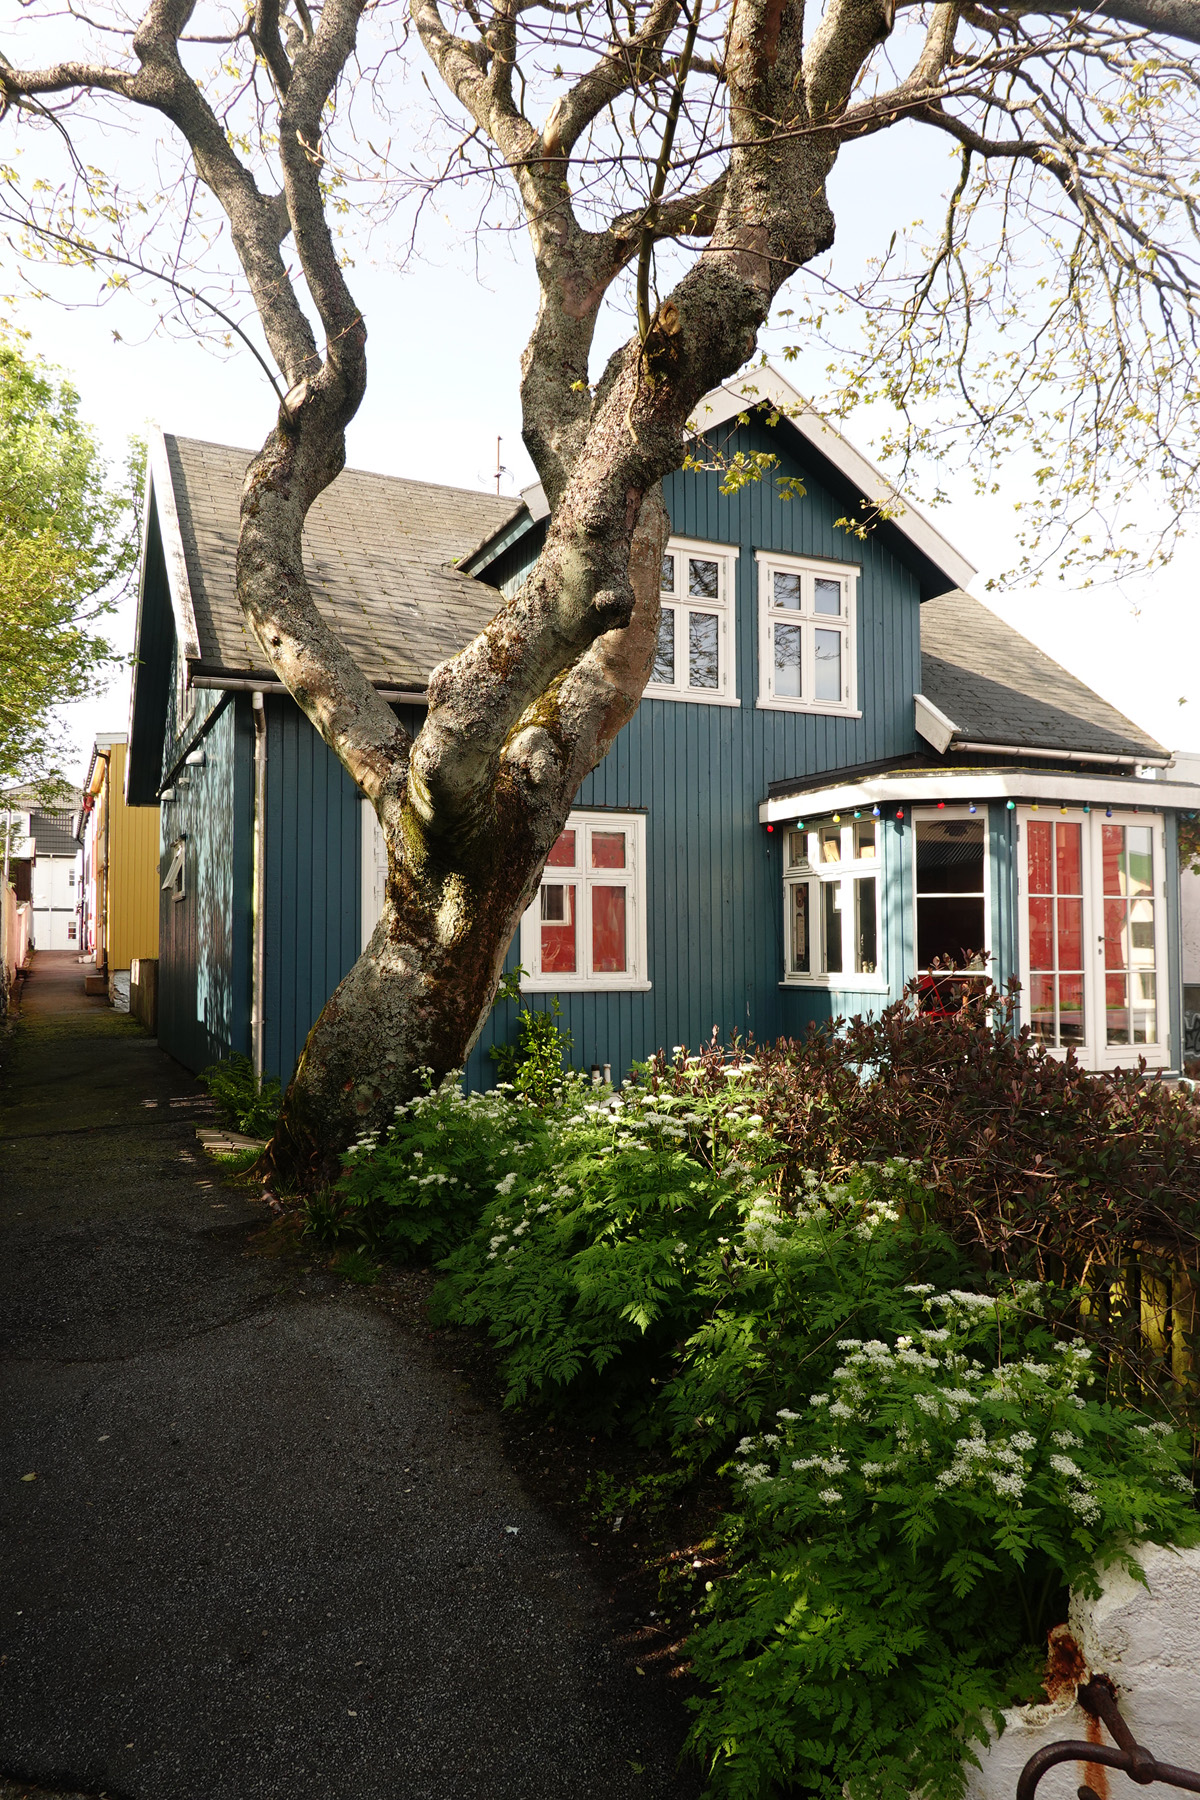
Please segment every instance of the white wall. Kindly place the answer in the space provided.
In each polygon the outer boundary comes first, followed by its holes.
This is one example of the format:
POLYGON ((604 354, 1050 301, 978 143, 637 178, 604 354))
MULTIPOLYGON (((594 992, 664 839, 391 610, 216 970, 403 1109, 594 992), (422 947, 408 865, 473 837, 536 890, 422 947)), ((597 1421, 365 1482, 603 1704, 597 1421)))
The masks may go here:
MULTIPOLYGON (((1200 1766, 1200 1549, 1176 1551, 1147 1546, 1138 1552, 1146 1586, 1116 1567, 1101 1573, 1101 1592, 1095 1600, 1072 1594, 1068 1627, 1089 1674, 1108 1674, 1116 1687, 1120 1709, 1136 1740, 1155 1757, 1193 1770, 1200 1766)), ((1012 1800, 1022 1768, 1033 1752, 1062 1739, 1111 1743, 1106 1731, 1091 1720, 1077 1704, 1072 1683, 1053 1704, 1006 1711, 1006 1730, 980 1757, 982 1768, 968 1772, 967 1800, 1012 1800)), ((1133 1800, 1139 1790, 1125 1774, 1111 1770, 1103 1786, 1095 1780, 1094 1765, 1066 1762, 1048 1771, 1037 1788, 1037 1800, 1072 1800, 1085 1780, 1113 1800, 1133 1800)), ((1179 1790, 1155 1789, 1164 1796, 1179 1790)))
POLYGON ((43 950, 65 950, 79 948, 78 906, 79 856, 43 856, 36 858, 32 872, 33 940, 35 948, 43 950))

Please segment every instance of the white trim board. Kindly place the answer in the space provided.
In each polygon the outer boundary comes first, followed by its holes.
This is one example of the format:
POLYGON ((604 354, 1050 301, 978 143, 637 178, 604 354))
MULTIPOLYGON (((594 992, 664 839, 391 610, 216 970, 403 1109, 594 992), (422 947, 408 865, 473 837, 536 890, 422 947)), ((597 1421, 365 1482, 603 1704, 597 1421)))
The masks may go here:
POLYGON ((1174 808, 1200 810, 1200 785, 1042 771, 1035 772, 982 770, 950 774, 895 773, 763 801, 759 807, 760 824, 788 822, 828 812, 890 804, 917 806, 933 801, 983 801, 1012 798, 1081 805, 1086 801, 1131 811, 1135 806, 1148 813, 1174 808))
POLYGON ((802 437, 840 471, 869 501, 894 509, 891 522, 946 576, 950 587, 966 588, 978 571, 912 502, 905 499, 883 473, 846 438, 826 422, 780 372, 768 365, 723 385, 700 402, 690 423, 698 434, 721 425, 763 402, 781 411, 802 437))
MULTIPOLYGON (((159 518, 168 583, 177 636, 185 658, 191 660, 199 659, 200 647, 176 501, 163 431, 155 424, 150 431, 148 442, 148 464, 149 472, 148 501, 152 498, 159 518)), ((146 560, 143 555, 143 581, 146 560)), ((149 503, 146 510, 147 522, 149 518, 149 503)))

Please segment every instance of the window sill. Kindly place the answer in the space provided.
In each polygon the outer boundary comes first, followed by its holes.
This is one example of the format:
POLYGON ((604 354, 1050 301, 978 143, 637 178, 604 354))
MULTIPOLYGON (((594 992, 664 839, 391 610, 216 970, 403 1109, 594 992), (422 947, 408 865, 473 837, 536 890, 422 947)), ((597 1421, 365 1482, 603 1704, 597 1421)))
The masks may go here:
POLYGON ((863 975, 857 979, 839 977, 802 977, 785 978, 778 983, 780 988, 795 991, 888 993, 891 985, 880 977, 863 975))
POLYGON ((863 711, 840 706, 825 705, 794 700, 758 697, 755 709, 831 717, 858 719, 863 717, 863 711))
POLYGON ((650 992, 653 984, 649 981, 619 981, 607 982, 599 980, 584 982, 558 982, 535 978, 521 980, 520 993, 577 994, 586 994, 620 992, 650 992))
POLYGON ((643 698, 667 702, 690 703, 712 706, 739 708, 742 703, 737 695, 727 695, 699 690, 668 690, 648 685, 643 692, 643 698))

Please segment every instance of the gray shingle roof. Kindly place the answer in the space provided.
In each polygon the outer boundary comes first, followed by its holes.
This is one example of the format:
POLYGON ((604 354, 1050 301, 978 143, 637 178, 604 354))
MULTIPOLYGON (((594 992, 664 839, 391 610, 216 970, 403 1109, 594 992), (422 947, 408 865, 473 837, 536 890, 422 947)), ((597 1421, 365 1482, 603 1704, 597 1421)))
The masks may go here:
MULTIPOLYGON (((314 505, 305 529, 306 568, 317 603, 371 681, 384 687, 423 688, 433 666, 463 648, 493 615, 500 601, 496 591, 449 566, 521 511, 520 500, 347 469, 314 505)), ((235 603, 235 559, 242 480, 253 452, 164 434, 200 644, 199 673, 270 677, 270 667, 235 603)))
POLYGON ((1167 752, 1153 739, 986 607, 959 589, 921 606, 922 691, 958 728, 955 740, 1036 749, 1072 750, 1137 758, 1166 756, 1167 752))
POLYGON ((31 811, 30 836, 34 839, 38 856, 73 856, 80 849, 80 842, 71 832, 72 813, 68 811, 48 810, 31 811))

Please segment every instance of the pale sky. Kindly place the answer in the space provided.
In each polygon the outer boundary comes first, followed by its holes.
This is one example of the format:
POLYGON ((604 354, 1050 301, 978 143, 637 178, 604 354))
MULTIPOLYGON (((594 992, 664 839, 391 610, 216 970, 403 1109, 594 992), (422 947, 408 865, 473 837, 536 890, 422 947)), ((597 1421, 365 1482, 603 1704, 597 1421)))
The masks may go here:
MULTIPOLYGON (((428 216, 423 259, 399 274, 361 257, 349 277, 369 325, 369 379, 366 400, 348 435, 350 465, 494 492, 498 435, 501 439, 502 491, 513 494, 534 477, 519 432, 519 358, 535 313, 535 288, 523 237, 497 234, 474 245, 461 217, 428 216)), ((1170 569, 1119 591, 1107 586, 1078 591, 1052 578, 1034 591, 988 594, 984 582, 1014 561, 1012 501, 1021 495, 1019 476, 1011 488, 981 500, 961 481, 934 515, 937 525, 981 570, 973 589, 986 603, 1171 749, 1200 750, 1200 610, 1196 606, 1193 547, 1178 555, 1170 569)), ((14 315, 35 348, 69 374, 112 455, 119 455, 125 436, 152 420, 176 433, 250 447, 259 445, 273 421, 274 401, 261 373, 247 354, 223 362, 197 343, 153 336, 152 316, 136 296, 120 295, 101 308, 24 300, 14 315)), ((923 205, 936 217, 947 157, 941 142, 913 127, 873 164, 869 184, 852 152, 844 152, 833 182, 841 255, 849 260, 879 253, 893 227, 923 205)), ((127 671, 103 694, 65 710, 81 776, 94 733, 127 728, 129 679, 127 671)), ((132 606, 126 606, 113 631, 122 650, 132 650, 132 606)), ((92 278, 80 275, 59 291, 90 301, 92 278)), ((847 433, 870 455, 869 421, 852 423, 847 433)), ((601 351, 626 333, 627 323, 617 317, 601 336, 601 351)), ((780 350, 786 335, 772 331, 766 348, 780 350)), ((786 370, 802 389, 804 371, 786 370)))

